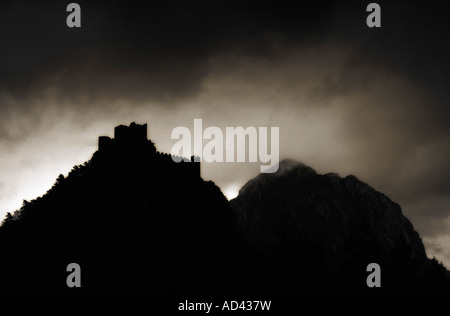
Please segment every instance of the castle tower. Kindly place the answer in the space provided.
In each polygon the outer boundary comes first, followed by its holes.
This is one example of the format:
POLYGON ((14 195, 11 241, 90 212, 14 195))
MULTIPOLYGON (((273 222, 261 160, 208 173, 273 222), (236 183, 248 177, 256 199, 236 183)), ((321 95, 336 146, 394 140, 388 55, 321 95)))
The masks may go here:
POLYGON ((113 145, 113 141, 110 137, 104 136, 100 136, 98 140, 98 150, 101 151, 106 151, 111 149, 113 145))
POLYGON ((112 139, 106 136, 100 136, 98 140, 98 150, 103 152, 105 151, 109 151, 113 149, 136 149, 143 148, 151 144, 154 150, 151 151, 157 151, 154 148, 153 143, 150 142, 147 137, 147 124, 140 125, 133 122, 129 125, 131 126, 120 125, 114 128, 114 138, 112 139))
POLYGON ((115 127, 114 139, 119 143, 136 142, 146 141, 147 139, 147 124, 141 125, 139 125, 134 122, 133 122, 128 126, 122 125, 115 127))

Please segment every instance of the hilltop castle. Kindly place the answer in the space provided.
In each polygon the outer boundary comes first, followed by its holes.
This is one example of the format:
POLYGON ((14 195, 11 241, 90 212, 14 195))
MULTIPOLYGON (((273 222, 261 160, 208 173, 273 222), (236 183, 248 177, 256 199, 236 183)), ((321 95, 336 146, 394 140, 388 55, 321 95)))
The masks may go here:
POLYGON ((134 161, 139 160, 139 161, 148 160, 148 163, 157 163, 158 168, 166 169, 169 174, 173 172, 198 177, 200 177, 200 162, 195 161, 195 157, 191 157, 190 162, 182 160, 178 163, 174 162, 170 154, 158 152, 153 142, 148 139, 147 130, 147 124, 140 125, 133 122, 129 126, 121 125, 115 127, 114 132, 114 139, 107 136, 100 136, 98 140, 98 151, 95 155, 109 161, 113 160, 120 163, 125 161, 130 162, 130 159, 134 161))

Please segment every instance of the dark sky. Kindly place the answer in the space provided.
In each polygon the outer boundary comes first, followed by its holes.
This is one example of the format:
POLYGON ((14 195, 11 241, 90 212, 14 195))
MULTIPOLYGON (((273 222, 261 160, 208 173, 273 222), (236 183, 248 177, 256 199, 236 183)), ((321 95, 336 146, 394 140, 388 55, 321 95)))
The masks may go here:
MULTIPOLYGON (((174 142, 170 137, 171 130, 178 126, 193 127, 193 118, 202 118, 204 126, 276 126, 280 128, 280 157, 296 159, 323 173, 335 172, 343 176, 353 174, 399 203, 423 238, 429 256, 435 256, 450 266, 450 178, 449 157, 450 111, 448 83, 450 47, 450 23, 443 2, 380 1, 382 28, 372 29, 366 26, 366 6, 371 1, 316 1, 312 4, 277 1, 181 1, 165 1, 161 4, 105 1, 80 1, 82 28, 66 27, 67 1, 2 1, 0 7, 0 214, 17 209, 23 199, 32 199, 46 192, 60 173, 66 174, 72 166, 88 160, 96 149, 98 135, 112 135, 114 126, 134 121, 149 124, 149 134, 159 150, 169 152, 174 142)), ((258 174, 260 164, 234 163, 201 165, 203 177, 214 181, 231 197, 247 180, 258 174)))

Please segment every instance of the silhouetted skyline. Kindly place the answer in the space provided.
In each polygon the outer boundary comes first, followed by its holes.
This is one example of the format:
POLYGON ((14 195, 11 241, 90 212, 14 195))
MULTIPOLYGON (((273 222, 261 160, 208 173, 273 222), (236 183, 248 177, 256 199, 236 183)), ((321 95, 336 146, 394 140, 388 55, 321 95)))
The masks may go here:
POLYGON ((114 139, 99 138, 99 149, 88 162, 73 167, 68 176, 59 175, 52 187, 43 197, 24 203, 20 210, 7 216, 0 227, 0 294, 57 295, 111 295, 124 294, 170 296, 199 296, 211 298, 217 296, 324 295, 386 295, 449 294, 450 284, 446 268, 435 259, 427 258, 421 239, 408 219, 403 216, 400 206, 353 176, 342 178, 335 174, 318 175, 312 168, 291 160, 281 161, 278 172, 261 174, 247 183, 235 200, 228 201, 215 184, 200 177, 198 162, 175 162, 169 154, 158 152, 152 141, 146 138, 146 125, 116 126, 114 139), (65 276, 64 271, 70 272, 75 264, 82 273, 75 277, 65 276), (374 282, 368 272, 375 265, 381 270, 374 282))
MULTIPOLYGON (((98 135, 113 136, 113 128, 119 124, 148 123, 151 139, 160 151, 169 152, 173 143, 169 134, 176 126, 192 126, 193 118, 201 118, 208 126, 280 126, 280 159, 291 158, 309 165, 320 173, 337 172, 343 177, 353 174, 401 205, 404 213, 422 236, 429 256, 435 256, 450 266, 450 170, 448 166, 450 126, 448 81, 450 48, 448 19, 442 2, 413 3, 409 1, 381 2, 382 28, 370 30, 366 25, 366 1, 322 1, 309 4, 279 1, 252 3, 243 1, 163 3, 142 5, 121 2, 78 1, 82 10, 82 28, 69 30, 66 25, 66 3, 54 1, 3 1, 0 5, 0 138, 0 216, 19 208, 23 202, 44 194, 53 184, 59 174, 67 175, 73 166, 87 161, 96 150, 98 135)), ((259 164, 231 163, 227 164, 202 164, 202 176, 214 182, 231 197, 248 180, 259 174, 259 164)))

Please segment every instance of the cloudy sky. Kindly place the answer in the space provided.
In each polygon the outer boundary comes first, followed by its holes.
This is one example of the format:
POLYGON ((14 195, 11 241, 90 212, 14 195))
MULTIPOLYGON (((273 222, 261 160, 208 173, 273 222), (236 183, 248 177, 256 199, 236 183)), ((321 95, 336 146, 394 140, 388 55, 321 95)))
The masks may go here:
MULTIPOLYGON (((67 174, 72 167, 89 159, 96 150, 98 135, 112 136, 114 126, 133 122, 149 124, 149 135, 160 151, 169 152, 175 141, 170 139, 172 129, 178 126, 193 128, 193 118, 203 118, 203 126, 275 126, 280 128, 280 158, 292 158, 307 164, 321 173, 335 172, 343 176, 354 174, 401 205, 404 213, 422 236, 429 256, 435 256, 450 268, 450 144, 450 97, 449 87, 450 26, 442 3, 401 1, 394 4, 380 1, 382 28, 368 29, 366 22, 368 1, 321 1, 306 5, 298 2, 268 1, 249 2, 243 1, 196 1, 168 2, 163 5, 117 2, 78 1, 81 7, 81 28, 67 28, 66 1, 1 1, 0 12, 0 216, 19 208, 24 199, 29 200, 46 193, 59 174, 67 174)), ((203 163, 202 176, 217 183, 228 196, 233 196, 246 181, 258 174, 260 164, 235 163, 211 164, 203 163)))

